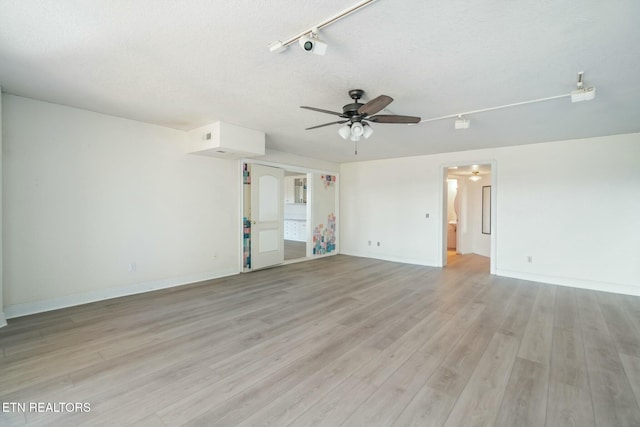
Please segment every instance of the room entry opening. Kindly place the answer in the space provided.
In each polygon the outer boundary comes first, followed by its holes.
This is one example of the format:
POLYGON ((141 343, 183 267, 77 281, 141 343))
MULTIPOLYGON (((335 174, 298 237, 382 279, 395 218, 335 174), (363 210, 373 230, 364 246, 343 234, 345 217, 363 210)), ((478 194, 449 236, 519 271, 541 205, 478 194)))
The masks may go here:
POLYGON ((242 213, 242 262, 241 271, 246 272, 282 264, 297 262, 338 253, 338 219, 336 214, 339 200, 337 175, 299 167, 246 161, 242 163, 243 180, 241 209, 242 213))
POLYGON ((307 251, 308 229, 310 221, 309 215, 310 201, 308 187, 309 177, 305 174, 298 172, 286 170, 284 180, 284 260, 288 261, 302 259, 307 257, 307 251))
POLYGON ((496 198, 495 183, 495 163, 491 161, 468 164, 461 164, 443 167, 442 258, 442 266, 453 265, 460 255, 475 254, 490 258, 490 273, 495 274, 495 237, 496 231, 494 210, 496 198))

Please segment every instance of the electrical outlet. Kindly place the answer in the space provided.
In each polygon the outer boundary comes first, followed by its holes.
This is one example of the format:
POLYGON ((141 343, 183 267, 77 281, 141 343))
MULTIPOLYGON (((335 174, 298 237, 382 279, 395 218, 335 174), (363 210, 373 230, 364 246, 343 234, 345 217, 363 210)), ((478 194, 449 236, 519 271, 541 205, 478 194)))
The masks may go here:
POLYGON ((379 248, 381 245, 381 244, 378 240, 377 245, 379 248))
POLYGON ((532 263, 532 256, 530 255, 528 256, 527 257, 527 261, 528 263, 532 263))
POLYGON ((426 213, 425 216, 428 220, 430 218, 430 214, 428 213, 426 213))

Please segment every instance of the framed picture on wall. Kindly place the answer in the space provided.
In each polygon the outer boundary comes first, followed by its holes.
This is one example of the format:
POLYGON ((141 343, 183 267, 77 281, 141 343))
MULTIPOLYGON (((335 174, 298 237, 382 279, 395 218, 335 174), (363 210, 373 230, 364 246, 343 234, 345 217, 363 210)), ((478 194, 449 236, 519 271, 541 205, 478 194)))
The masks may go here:
POLYGON ((483 186, 482 189, 482 234, 491 234, 491 186, 483 186))

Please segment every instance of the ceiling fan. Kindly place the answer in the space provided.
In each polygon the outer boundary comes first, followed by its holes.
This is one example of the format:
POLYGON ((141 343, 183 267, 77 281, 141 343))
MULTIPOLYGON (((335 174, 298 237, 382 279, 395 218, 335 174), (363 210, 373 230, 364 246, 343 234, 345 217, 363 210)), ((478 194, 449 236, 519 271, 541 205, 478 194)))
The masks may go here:
POLYGON ((345 124, 337 131, 343 139, 349 139, 356 142, 360 140, 360 137, 368 138, 373 132, 369 122, 378 123, 407 124, 415 124, 420 122, 420 117, 386 114, 376 115, 394 100, 386 95, 381 95, 364 104, 359 102, 365 92, 360 89, 353 89, 348 92, 349 96, 353 99, 353 103, 343 106, 343 112, 341 113, 308 106, 301 106, 301 108, 338 116, 344 119, 307 128, 305 129, 308 130, 336 124, 345 124))

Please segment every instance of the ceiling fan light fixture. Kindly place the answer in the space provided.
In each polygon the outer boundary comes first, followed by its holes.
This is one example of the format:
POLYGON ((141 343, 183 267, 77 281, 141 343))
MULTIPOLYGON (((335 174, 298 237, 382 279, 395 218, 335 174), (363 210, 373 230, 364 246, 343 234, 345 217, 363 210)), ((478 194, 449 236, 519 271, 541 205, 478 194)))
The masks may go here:
POLYGON ((342 138, 346 140, 351 134, 351 130, 349 125, 345 125, 341 127, 340 127, 338 131, 338 133, 342 138))
POLYGON ((359 122, 353 122, 351 126, 351 135, 353 136, 357 136, 358 138, 363 135, 364 131, 364 126, 359 122))
POLYGON ((480 177, 479 175, 479 171, 472 171, 473 175, 469 177, 470 180, 476 182, 482 179, 481 175, 480 177))
POLYGON ((374 132, 372 128, 369 124, 365 123, 363 127, 363 135, 365 139, 368 139, 374 132))

